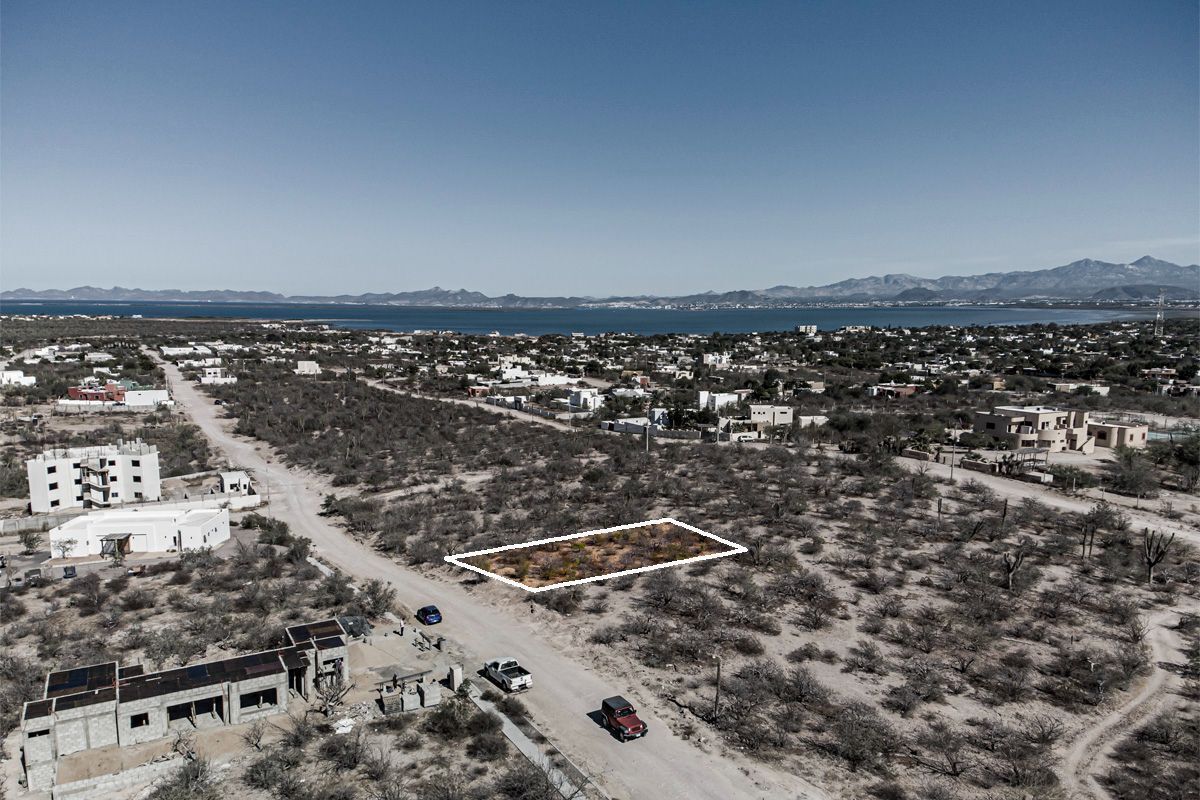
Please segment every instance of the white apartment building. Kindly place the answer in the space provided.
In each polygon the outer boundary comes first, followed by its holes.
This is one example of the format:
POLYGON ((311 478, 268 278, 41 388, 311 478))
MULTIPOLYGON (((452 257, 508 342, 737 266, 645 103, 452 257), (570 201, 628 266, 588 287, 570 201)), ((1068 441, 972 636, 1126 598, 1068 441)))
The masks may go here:
POLYGON ((128 502, 161 500, 158 447, 139 441, 94 447, 62 448, 48 450, 26 461, 32 513, 45 513, 70 508, 106 508, 128 502))
POLYGON ((294 373, 300 375, 315 375, 320 374, 321 369, 316 361, 308 360, 298 361, 294 373))
POLYGON ((68 558, 89 555, 110 555, 119 550, 122 554, 192 550, 218 546, 230 538, 228 509, 208 508, 198 509, 144 508, 94 512, 74 518, 50 531, 49 535, 52 552, 57 556, 62 552, 68 558))

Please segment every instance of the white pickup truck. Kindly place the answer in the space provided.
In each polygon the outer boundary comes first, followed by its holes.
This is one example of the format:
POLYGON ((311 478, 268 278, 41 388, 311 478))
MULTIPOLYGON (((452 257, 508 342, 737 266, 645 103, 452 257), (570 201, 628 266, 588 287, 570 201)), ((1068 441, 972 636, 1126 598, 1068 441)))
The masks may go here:
POLYGON ((526 669, 519 665, 518 661, 510 657, 507 657, 487 662, 484 667, 486 676, 508 692, 515 692, 530 689, 533 683, 532 674, 526 669))

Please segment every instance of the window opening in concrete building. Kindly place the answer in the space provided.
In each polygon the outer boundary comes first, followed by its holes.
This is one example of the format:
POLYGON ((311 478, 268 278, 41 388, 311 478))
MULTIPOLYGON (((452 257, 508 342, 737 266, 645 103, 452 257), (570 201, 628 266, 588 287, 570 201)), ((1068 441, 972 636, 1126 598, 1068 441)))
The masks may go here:
POLYGON ((264 690, 240 695, 240 705, 241 709, 250 709, 268 707, 274 706, 278 704, 277 692, 275 688, 272 688, 264 690))
POLYGON ((183 720, 192 721, 192 704, 191 702, 167 706, 168 720, 168 724, 183 720))

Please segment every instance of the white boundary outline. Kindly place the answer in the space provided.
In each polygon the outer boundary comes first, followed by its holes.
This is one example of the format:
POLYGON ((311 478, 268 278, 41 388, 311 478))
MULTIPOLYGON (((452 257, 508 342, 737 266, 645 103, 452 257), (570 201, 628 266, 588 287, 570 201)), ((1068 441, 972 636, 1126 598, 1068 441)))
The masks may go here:
POLYGON ((445 556, 444 561, 528 592, 535 593, 650 571, 749 552, 746 547, 669 517, 544 539, 445 556), (618 531, 655 525, 669 523, 720 543, 731 549, 726 551, 613 572, 603 575, 551 584, 546 586, 532 587, 511 579, 466 563, 464 559, 505 551, 526 548, 618 531))

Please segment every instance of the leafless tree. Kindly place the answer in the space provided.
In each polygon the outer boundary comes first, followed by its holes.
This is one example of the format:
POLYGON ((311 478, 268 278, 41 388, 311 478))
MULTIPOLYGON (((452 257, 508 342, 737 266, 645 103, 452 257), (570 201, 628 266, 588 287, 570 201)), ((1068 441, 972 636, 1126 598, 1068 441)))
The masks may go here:
POLYGON ((326 717, 331 716, 336 708, 353 688, 355 684, 346 682, 339 676, 321 682, 315 691, 317 709, 326 717))
POLYGON ((1146 530, 1143 542, 1143 560, 1146 567, 1147 583, 1152 585, 1155 568, 1165 559, 1175 536, 1172 532, 1168 538, 1164 533, 1146 530))
POLYGON ((187 731, 177 731, 172 744, 172 752, 189 759, 194 758, 196 754, 196 743, 194 734, 187 731))
POLYGON ((260 720, 256 720, 242 735, 243 742, 256 751, 261 751, 263 746, 263 741, 267 728, 265 724, 260 720))
POLYGON ((970 766, 969 756, 970 750, 967 737, 943 720, 938 719, 930 722, 926 730, 917 735, 911 750, 914 759, 919 765, 933 773, 954 777, 961 776, 970 766))

